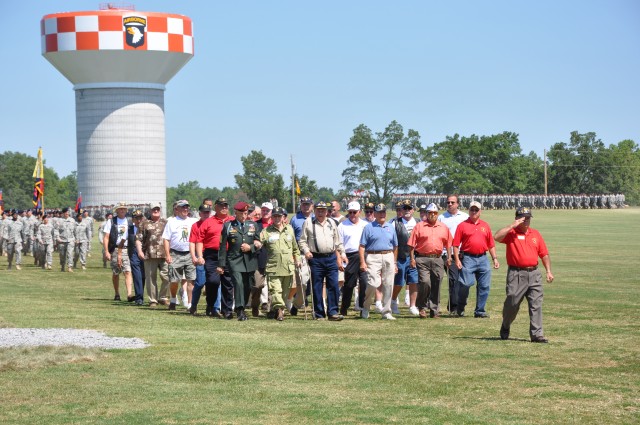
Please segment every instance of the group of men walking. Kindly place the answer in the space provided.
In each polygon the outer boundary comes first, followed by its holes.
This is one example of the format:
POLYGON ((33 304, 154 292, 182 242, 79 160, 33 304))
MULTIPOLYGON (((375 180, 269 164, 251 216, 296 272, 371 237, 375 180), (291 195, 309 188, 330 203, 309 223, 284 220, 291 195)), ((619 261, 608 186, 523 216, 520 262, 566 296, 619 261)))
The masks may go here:
POLYGON ((0 222, 0 254, 6 254, 8 261, 8 269, 22 270, 23 256, 32 256, 35 264, 40 266, 44 269, 52 269, 53 257, 53 252, 57 250, 59 254, 61 271, 66 272, 73 272, 79 262, 82 269, 86 269, 86 263, 91 247, 91 241, 93 233, 93 220, 86 211, 80 209, 77 213, 75 219, 70 217, 71 212, 67 207, 60 211, 50 212, 51 216, 41 212, 34 214, 32 210, 21 211, 16 209, 3 212, 0 222))
MULTIPOLYGON (((301 198, 299 211, 289 219, 286 211, 267 201, 254 210, 245 202, 235 203, 232 214, 227 199, 205 199, 198 207, 198 218, 191 216, 191 204, 185 200, 174 202, 172 218, 162 218, 160 204, 152 204, 147 217, 138 209, 127 218, 128 206, 122 203, 115 207, 115 216, 108 216, 100 230, 105 262, 110 262, 115 301, 120 301, 120 275, 124 276, 128 301, 143 306, 145 290, 150 308, 164 303, 171 311, 182 303, 195 316, 204 292, 205 316, 246 321, 248 307, 253 317, 261 316, 259 306, 270 305, 266 316, 281 321, 303 309, 306 317, 309 303, 312 317, 318 320, 342 321, 352 308, 365 320, 374 310, 385 320, 395 320, 399 312, 399 296, 404 286, 410 314, 422 318, 439 318, 444 312, 439 290, 444 277, 448 277, 448 300, 446 309, 451 316, 464 317, 470 287, 478 285, 474 318, 488 318, 486 306, 491 284, 491 270, 500 267, 494 241, 506 244, 508 269, 506 297, 500 336, 507 340, 522 299, 527 298, 531 317, 530 334, 532 342, 547 342, 542 330, 542 285, 538 262, 539 257, 547 272, 547 282, 553 281, 548 250, 540 233, 530 227, 532 212, 528 207, 518 207, 515 222, 492 235, 490 225, 481 219, 482 205, 475 201, 470 202, 467 214, 460 209, 458 197, 450 194, 446 199, 446 211, 441 214, 436 204, 416 206, 410 199, 399 200, 395 206, 396 216, 387 221, 387 205, 349 202, 346 216, 340 215, 340 204, 301 198), (420 219, 413 217, 417 209, 420 219)), ((79 259, 84 270, 93 227, 88 214, 80 212, 74 220, 66 208, 59 218, 39 217, 14 211, 0 223, 1 249, 6 249, 10 268, 14 260, 19 270, 23 251, 38 252, 36 260, 45 268, 51 268, 51 252, 55 246, 60 252, 61 271, 73 271, 79 259)))

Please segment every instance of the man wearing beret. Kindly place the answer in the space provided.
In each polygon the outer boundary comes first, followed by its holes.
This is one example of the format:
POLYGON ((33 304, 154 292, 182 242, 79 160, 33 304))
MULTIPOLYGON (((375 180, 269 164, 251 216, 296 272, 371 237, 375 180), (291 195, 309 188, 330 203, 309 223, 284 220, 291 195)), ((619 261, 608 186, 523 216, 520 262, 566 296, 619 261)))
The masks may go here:
POLYGON ((258 267, 258 260, 256 255, 256 250, 260 249, 262 245, 259 240, 256 223, 247 219, 249 205, 245 202, 239 202, 234 205, 235 219, 224 223, 221 235, 217 271, 222 276, 228 266, 234 290, 235 311, 238 321, 248 320, 244 308, 249 297, 251 288, 255 287, 255 272, 258 267))
POLYGON ((546 270, 546 279, 549 284, 555 279, 552 273, 548 249, 540 233, 529 226, 533 215, 528 207, 521 207, 516 210, 516 220, 508 226, 497 231, 495 235, 495 240, 506 245, 506 256, 508 267, 507 277, 506 296, 503 309, 503 320, 500 332, 501 339, 505 340, 509 338, 511 323, 516 319, 520 304, 526 296, 529 308, 531 341, 535 343, 547 343, 548 341, 543 332, 542 319, 543 286, 541 273, 538 267, 538 258, 540 258, 546 270))

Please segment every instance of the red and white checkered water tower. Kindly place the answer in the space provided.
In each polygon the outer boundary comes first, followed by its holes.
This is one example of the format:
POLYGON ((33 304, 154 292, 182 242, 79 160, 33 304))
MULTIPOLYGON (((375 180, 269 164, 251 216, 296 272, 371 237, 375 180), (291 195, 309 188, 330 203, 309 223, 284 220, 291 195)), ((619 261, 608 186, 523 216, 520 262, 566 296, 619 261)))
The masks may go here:
POLYGON ((164 96, 165 84, 193 57, 194 49, 192 22, 188 17, 174 14, 136 11, 132 6, 117 6, 101 5, 98 11, 65 12, 46 15, 41 20, 42 54, 54 66, 74 85, 76 104, 77 157, 78 189, 83 195, 84 204, 97 206, 114 204, 121 201, 133 204, 160 202, 164 210, 166 205, 166 170, 165 147, 164 96))

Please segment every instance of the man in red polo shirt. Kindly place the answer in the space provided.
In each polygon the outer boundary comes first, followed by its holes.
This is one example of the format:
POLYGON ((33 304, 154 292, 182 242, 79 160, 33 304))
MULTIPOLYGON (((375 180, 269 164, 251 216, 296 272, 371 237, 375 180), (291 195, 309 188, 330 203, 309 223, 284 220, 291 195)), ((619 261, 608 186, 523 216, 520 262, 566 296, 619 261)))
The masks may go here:
POLYGON ((464 316, 464 311, 467 301, 469 289, 477 280, 478 288, 476 306, 473 317, 480 318, 488 318, 489 316, 485 309, 486 304, 489 294, 491 282, 491 269, 487 261, 486 252, 489 251, 493 260, 493 268, 498 269, 500 265, 496 256, 495 243, 490 227, 486 222, 480 219, 481 204, 476 201, 472 201, 469 208, 469 218, 458 225, 453 242, 453 248, 456 267, 460 270, 459 279, 460 284, 458 297, 457 316, 464 316), (461 249, 464 255, 461 262, 459 254, 461 249))
POLYGON ((204 221, 200 227, 196 242, 196 254, 200 263, 204 261, 206 280, 205 286, 207 306, 206 313, 215 317, 220 317, 219 313, 213 309, 218 297, 218 290, 221 286, 221 308, 224 318, 229 319, 233 319, 233 287, 228 269, 221 275, 217 272, 218 260, 218 254, 220 246, 220 237, 224 223, 234 220, 234 216, 229 216, 229 206, 226 198, 218 198, 215 202, 214 208, 215 214, 204 221))
POLYGON ((549 284, 554 280, 551 268, 548 250, 541 234, 530 226, 532 214, 530 208, 520 207, 516 210, 516 220, 508 226, 496 232, 495 237, 496 241, 506 244, 506 258, 509 266, 507 276, 506 297, 503 309, 503 320, 500 332, 501 339, 505 340, 509 338, 510 326, 515 319, 522 299, 526 297, 528 302, 530 319, 530 338, 533 343, 545 343, 549 342, 544 336, 542 325, 542 312, 543 290, 541 273, 538 269, 538 258, 540 258, 546 270, 546 279, 549 284))
POLYGON ((444 273, 444 262, 442 258, 443 248, 447 253, 447 267, 451 265, 451 249, 452 239, 451 234, 447 226, 438 220, 438 207, 432 203, 427 206, 420 206, 420 214, 421 220, 414 228, 408 242, 410 249, 410 266, 418 269, 419 281, 418 299, 416 303, 419 309, 419 315, 422 319, 427 317, 426 309, 429 309, 429 317, 439 317, 439 302, 440 286, 444 273))

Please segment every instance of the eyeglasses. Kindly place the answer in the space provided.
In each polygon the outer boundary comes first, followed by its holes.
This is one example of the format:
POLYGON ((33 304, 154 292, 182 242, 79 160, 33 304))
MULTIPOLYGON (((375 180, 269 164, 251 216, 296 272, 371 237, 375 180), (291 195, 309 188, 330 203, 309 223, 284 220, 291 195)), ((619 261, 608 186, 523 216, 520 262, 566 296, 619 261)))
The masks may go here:
POLYGON ((454 201, 447 201, 447 204, 455 204, 458 202, 454 201))

